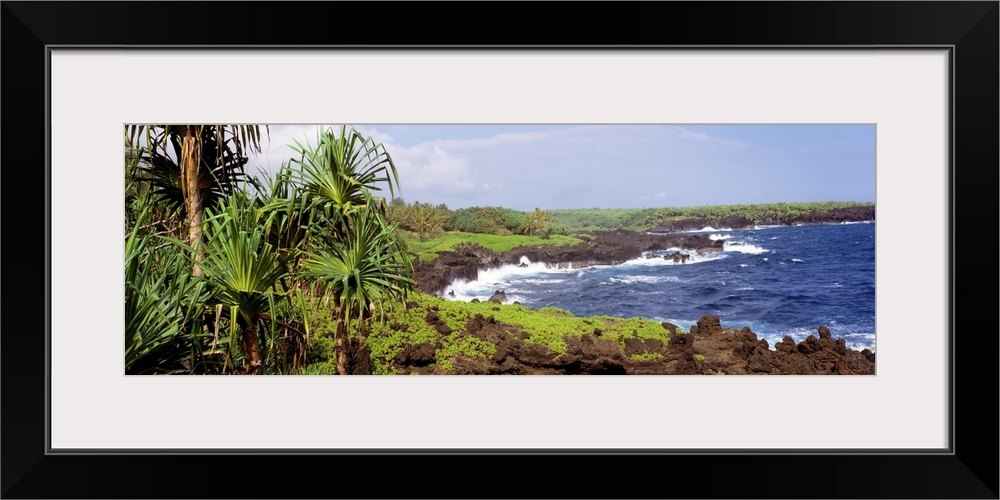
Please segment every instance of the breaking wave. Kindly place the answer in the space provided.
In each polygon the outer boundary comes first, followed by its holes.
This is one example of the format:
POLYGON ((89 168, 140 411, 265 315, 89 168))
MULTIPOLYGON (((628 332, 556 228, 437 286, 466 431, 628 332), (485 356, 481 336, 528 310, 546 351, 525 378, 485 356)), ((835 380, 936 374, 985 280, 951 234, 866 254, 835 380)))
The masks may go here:
POLYGON ((723 248, 727 252, 737 252, 751 254, 758 254, 767 253, 768 250, 758 246, 747 243, 726 241, 723 248))

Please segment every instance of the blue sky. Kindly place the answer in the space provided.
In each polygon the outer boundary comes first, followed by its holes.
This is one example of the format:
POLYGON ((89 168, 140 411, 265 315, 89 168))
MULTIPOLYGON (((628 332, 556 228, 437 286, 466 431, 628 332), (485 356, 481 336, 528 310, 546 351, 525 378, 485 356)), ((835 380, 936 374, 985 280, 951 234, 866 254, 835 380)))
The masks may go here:
MULTIPOLYGON (((353 127, 385 145, 399 171, 401 195, 408 202, 446 203, 450 209, 474 206, 503 206, 519 210, 571 208, 634 208, 807 201, 875 201, 875 125, 368 125, 358 124, 353 127)), ((315 141, 318 125, 270 125, 270 139, 263 154, 250 160, 251 169, 273 170, 293 154, 286 146, 293 139, 315 141)))

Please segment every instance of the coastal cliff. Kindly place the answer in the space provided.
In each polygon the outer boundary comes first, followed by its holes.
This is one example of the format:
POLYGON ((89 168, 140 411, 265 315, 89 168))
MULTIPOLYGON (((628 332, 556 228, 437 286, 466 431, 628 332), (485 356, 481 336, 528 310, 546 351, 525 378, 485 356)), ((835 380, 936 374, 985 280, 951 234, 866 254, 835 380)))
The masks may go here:
MULTIPOLYGON (((460 324, 445 328, 436 307, 428 307, 425 322, 443 335, 461 335, 495 347, 495 351, 468 356, 456 355, 445 369, 433 361, 440 346, 430 343, 409 345, 388 362, 396 373, 519 374, 683 374, 820 374, 873 375, 875 371, 875 353, 868 349, 852 350, 825 325, 803 325, 816 332, 797 343, 789 336, 771 345, 745 325, 722 325, 718 316, 704 315, 687 331, 669 323, 660 324, 665 336, 617 334, 609 338, 601 324, 563 336, 565 349, 554 350, 533 340, 522 326, 524 321, 533 321, 522 315, 512 320, 505 308, 516 308, 519 314, 556 314, 546 308, 536 311, 508 301, 502 290, 498 290, 487 304, 478 304, 460 324)), ((585 241, 571 245, 537 245, 517 247, 505 252, 494 252, 475 244, 464 244, 443 252, 433 261, 416 263, 415 278, 418 291, 441 297, 448 296, 448 287, 457 280, 476 280, 480 271, 507 265, 523 265, 523 258, 554 267, 580 269, 596 265, 613 265, 640 258, 650 252, 679 248, 691 255, 701 256, 724 251, 726 240, 706 234, 646 233, 618 230, 577 235, 585 241)), ((686 255, 676 254, 649 258, 666 258, 684 264, 686 255)))

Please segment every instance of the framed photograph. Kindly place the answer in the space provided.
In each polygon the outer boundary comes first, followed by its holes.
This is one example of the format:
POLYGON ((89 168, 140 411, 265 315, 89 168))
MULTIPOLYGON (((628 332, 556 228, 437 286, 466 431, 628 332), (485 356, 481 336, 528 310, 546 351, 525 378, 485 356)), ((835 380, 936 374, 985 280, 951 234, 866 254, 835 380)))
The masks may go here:
MULTIPOLYGON (((475 497, 491 464, 524 468, 524 480, 504 478, 486 496, 551 496, 767 498, 892 497, 998 498, 996 461, 996 433, 973 422, 996 422, 996 402, 959 381, 994 379, 997 336, 958 337, 957 332, 996 331, 967 307, 973 293, 995 299, 997 288, 969 274, 982 250, 982 231, 997 222, 998 2, 578 4, 573 16, 611 26, 561 43, 520 43, 463 25, 446 41, 425 25, 413 36, 412 18, 439 9, 357 3, 337 4, 341 19, 380 18, 375 33, 364 23, 333 31, 311 13, 321 3, 200 3, 194 17, 237 22, 201 23, 154 3, 119 4, 4 2, 4 164, 7 168, 9 268, 44 270, 44 279, 10 278, 19 291, 7 295, 7 333, 4 337, 3 497, 410 497, 425 468, 451 470, 464 487, 437 496, 475 497), (499 126, 634 127, 670 126, 706 138, 705 127, 850 127, 871 133, 874 158, 876 310, 877 373, 869 376, 385 377, 140 377, 123 375, 122 125, 145 123, 227 123, 271 125, 275 131, 302 124, 352 124, 379 127, 434 124, 499 126), (627 466, 620 474, 568 486, 562 481, 525 491, 542 459, 597 470, 627 466), (334 492, 312 490, 278 471, 317 468, 392 479, 374 492, 370 481, 334 479, 334 492), (255 469, 254 480, 233 480, 255 469)), ((662 192, 620 176, 625 167, 609 164, 601 179, 545 180, 550 192, 594 189, 594 207, 662 192)), ((708 193, 724 184, 694 168, 673 190, 708 193)), ((542 33, 550 23, 501 8, 496 19, 516 21, 524 33, 542 33)), ((459 170, 425 171, 429 193, 462 180, 459 170)), ((832 192, 845 169, 826 175, 824 188, 832 192)))

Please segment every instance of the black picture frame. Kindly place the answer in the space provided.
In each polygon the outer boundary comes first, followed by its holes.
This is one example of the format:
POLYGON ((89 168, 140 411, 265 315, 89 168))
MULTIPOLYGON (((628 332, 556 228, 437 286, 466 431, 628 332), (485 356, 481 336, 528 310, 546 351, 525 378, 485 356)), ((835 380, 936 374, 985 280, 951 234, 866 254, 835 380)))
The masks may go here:
MULTIPOLYGON (((33 277, 8 272, 2 324, 2 497, 7 498, 208 498, 420 497, 739 498, 998 498, 997 391, 997 319, 970 304, 997 304, 992 239, 979 237, 998 226, 998 48, 999 2, 673 2, 557 3, 548 12, 537 3, 337 3, 333 17, 325 13, 330 6, 320 2, 3 2, 2 7, 2 150, 5 241, 2 252, 9 269, 34 270, 33 277), (288 46, 484 46, 697 47, 950 47, 952 65, 951 266, 952 356, 952 452, 925 454, 700 453, 680 455, 641 454, 445 453, 320 455, 316 454, 134 454, 54 455, 46 452, 46 319, 50 277, 37 278, 48 262, 47 191, 47 46, 87 46, 162 46, 275 47, 288 46)), ((81 335, 94 325, 80 325, 81 335)))

